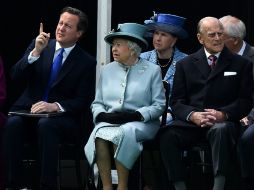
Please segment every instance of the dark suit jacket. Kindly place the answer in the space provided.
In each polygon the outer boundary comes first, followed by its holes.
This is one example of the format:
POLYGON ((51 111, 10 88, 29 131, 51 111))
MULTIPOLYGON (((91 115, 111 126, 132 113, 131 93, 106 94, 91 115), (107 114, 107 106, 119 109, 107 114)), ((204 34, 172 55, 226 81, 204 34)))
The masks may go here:
MULTIPOLYGON (((254 64, 254 47, 253 47, 246 43, 246 46, 242 56, 246 58, 254 64)), ((253 68, 254 70, 254 67, 253 68)))
MULTIPOLYGON (((6 118, 5 112, 4 109, 5 104, 6 100, 6 84, 5 77, 4 64, 0 55, 0 128, 5 124, 6 118)), ((0 130, 0 136, 1 134, 1 128, 0 130)))
MULTIPOLYGON (((253 47, 246 43, 246 46, 242 56, 246 58, 254 64, 254 47, 253 47)), ((248 116, 251 118, 252 118, 252 124, 254 121, 254 109, 253 107, 252 109, 248 116)), ((253 106, 254 108, 254 91, 253 93, 253 106)), ((253 79, 254 77, 254 65, 253 67, 253 79)))
POLYGON ((171 101, 173 112, 176 117, 175 125, 193 125, 189 122, 185 122, 187 117, 192 111, 202 111, 206 108, 210 108, 222 111, 228 114, 229 120, 238 122, 241 119, 248 114, 252 106, 252 102, 251 93, 253 84, 252 75, 252 64, 247 60, 238 55, 232 54, 228 49, 224 48, 219 57, 216 66, 213 71, 210 71, 205 53, 203 48, 179 61, 176 67, 176 71, 174 79, 171 101))
MULTIPOLYGON (((91 103, 94 98, 95 88, 96 66, 96 60, 77 45, 76 45, 70 53, 64 63, 57 77, 50 90, 48 98, 48 102, 58 102, 65 110, 67 114, 75 115, 88 107, 89 108, 91 103)), ((27 49, 23 57, 12 67, 11 74, 12 78, 18 80, 27 80, 27 87, 21 96, 14 104, 11 110, 26 109, 30 109, 32 105, 42 99, 49 78, 55 50, 56 41, 52 39, 49 42, 47 47, 43 51, 37 61, 31 64, 28 63, 28 55, 34 47, 36 41, 33 41, 27 49)))

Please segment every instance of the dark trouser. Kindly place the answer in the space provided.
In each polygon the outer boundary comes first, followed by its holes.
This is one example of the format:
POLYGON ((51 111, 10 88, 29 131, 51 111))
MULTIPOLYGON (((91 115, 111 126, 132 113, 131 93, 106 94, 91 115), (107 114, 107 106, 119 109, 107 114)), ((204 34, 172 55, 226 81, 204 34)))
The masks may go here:
POLYGON ((4 166, 3 159, 2 144, 2 134, 3 128, 4 127, 0 126, 0 189, 4 189, 4 166))
POLYGON ((247 128, 246 129, 243 133, 239 141, 238 147, 240 164, 241 169, 241 173, 243 180, 244 189, 254 189, 254 124, 253 124, 247 128))
POLYGON ((186 169, 182 159, 183 151, 189 149, 196 144, 203 141, 208 141, 211 146, 214 175, 218 174, 226 175, 227 168, 227 164, 231 157, 233 153, 237 138, 238 134, 238 126, 231 122, 226 122, 222 123, 216 123, 213 127, 209 128, 204 128, 178 127, 170 126, 162 131, 160 134, 160 147, 162 159, 165 167, 167 171, 168 175, 170 181, 181 181, 186 180, 186 169))
POLYGON ((25 142, 29 139, 37 139, 38 143, 38 147, 40 160, 41 172, 40 181, 40 185, 41 189, 56 189, 57 177, 58 148, 58 144, 67 140, 71 140, 76 139, 79 125, 75 121, 73 118, 69 117, 35 118, 29 118, 17 116, 12 116, 8 118, 8 119, 4 129, 4 136, 3 140, 4 144, 4 148, 5 162, 7 170, 6 174, 7 178, 7 187, 19 188, 27 184, 22 184, 23 180, 21 176, 26 175, 22 170, 23 148, 25 142))

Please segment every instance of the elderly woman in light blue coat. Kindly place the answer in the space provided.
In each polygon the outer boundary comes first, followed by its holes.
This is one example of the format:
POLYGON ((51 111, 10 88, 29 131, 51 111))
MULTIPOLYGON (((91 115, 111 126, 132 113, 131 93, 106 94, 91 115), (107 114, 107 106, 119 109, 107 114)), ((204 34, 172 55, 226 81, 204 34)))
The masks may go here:
MULTIPOLYGON (((185 31, 183 27, 186 18, 175 15, 162 13, 156 14, 154 12, 154 16, 149 20, 145 20, 145 25, 148 27, 149 31, 153 33, 153 45, 154 49, 150 51, 145 52, 140 55, 140 57, 160 66, 161 67, 162 75, 163 80, 165 80, 169 83, 170 91, 172 90, 174 76, 177 62, 183 58, 188 55, 179 50, 175 45, 178 39, 185 39, 188 35, 186 31, 185 31)), ((167 124, 171 123, 173 118, 171 114, 171 109, 172 108, 168 107, 169 112, 167 116, 167 124)))
POLYGON ((153 138, 156 134, 159 128, 160 124, 159 118, 162 114, 165 108, 165 95, 159 66, 139 58, 140 52, 147 47, 147 43, 143 36, 146 31, 146 27, 142 25, 133 23, 120 24, 117 31, 114 31, 105 37, 105 41, 112 45, 112 52, 114 61, 108 64, 102 68, 100 77, 96 92, 96 96, 91 106, 95 126, 85 147, 85 153, 90 165, 96 161, 98 166, 104 190, 109 190, 113 189, 111 182, 111 160, 110 149, 113 148, 115 162, 118 175, 118 190, 127 190, 128 179, 129 171, 140 154, 142 150, 142 142, 153 138))

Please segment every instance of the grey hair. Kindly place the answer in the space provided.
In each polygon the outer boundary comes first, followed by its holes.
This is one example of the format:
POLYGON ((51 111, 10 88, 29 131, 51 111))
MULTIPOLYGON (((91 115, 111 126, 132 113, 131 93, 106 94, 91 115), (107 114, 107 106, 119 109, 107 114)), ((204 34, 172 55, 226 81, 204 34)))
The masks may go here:
POLYGON ((245 38, 246 34, 246 27, 244 23, 239 19, 233 16, 229 15, 228 15, 219 19, 223 25, 224 27, 224 32, 229 36, 233 37, 237 37, 243 40, 245 38))
POLYGON ((129 48, 134 51, 137 56, 138 58, 139 56, 140 55, 142 50, 140 46, 135 42, 128 40, 127 39, 127 43, 129 48))
POLYGON ((198 23, 197 27, 197 31, 199 34, 204 33, 204 29, 205 29, 204 27, 207 23, 212 22, 218 22, 219 25, 222 30, 225 28, 223 27, 222 23, 219 21, 220 20, 214 17, 209 16, 202 18, 198 23))

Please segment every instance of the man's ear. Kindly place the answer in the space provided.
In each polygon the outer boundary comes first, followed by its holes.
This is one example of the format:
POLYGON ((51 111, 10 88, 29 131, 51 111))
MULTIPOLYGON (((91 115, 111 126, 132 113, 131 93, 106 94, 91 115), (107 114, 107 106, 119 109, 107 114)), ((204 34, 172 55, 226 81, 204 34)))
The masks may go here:
POLYGON ((83 31, 78 31, 77 35, 78 39, 79 37, 80 39, 83 34, 83 31))
POLYGON ((202 44, 203 46, 203 41, 202 37, 200 33, 198 33, 197 36, 197 38, 201 45, 202 44))
POLYGON ((233 44, 236 45, 240 43, 240 39, 237 37, 232 37, 233 39, 233 44))

